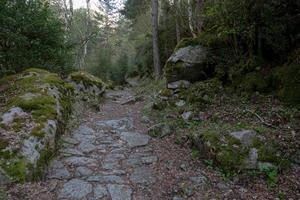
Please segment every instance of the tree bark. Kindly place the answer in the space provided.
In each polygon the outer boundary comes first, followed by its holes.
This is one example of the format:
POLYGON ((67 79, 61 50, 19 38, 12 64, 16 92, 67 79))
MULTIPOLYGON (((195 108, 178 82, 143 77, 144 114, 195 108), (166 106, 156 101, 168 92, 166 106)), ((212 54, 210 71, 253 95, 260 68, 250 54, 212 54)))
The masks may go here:
POLYGON ((179 12, 178 0, 174 0, 175 16, 176 20, 175 18, 176 22, 176 35, 177 43, 179 43, 181 39, 180 25, 179 18, 178 14, 179 12))
POLYGON ((188 14, 189 22, 189 26, 191 33, 193 36, 193 37, 197 37, 196 33, 195 32, 193 22, 193 11, 192 7, 191 0, 188 0, 188 14))
POLYGON ((196 5, 196 7, 197 11, 196 9, 197 23, 197 31, 199 34, 202 30, 203 24, 203 20, 201 16, 202 14, 203 8, 203 4, 204 4, 203 0, 197 0, 196 5))
POLYGON ((153 60, 155 76, 156 80, 157 80, 160 78, 161 74, 161 67, 159 54, 158 39, 158 0, 152 0, 152 33, 153 51, 153 60))
POLYGON ((86 29, 84 35, 85 39, 87 40, 85 41, 84 42, 82 52, 81 58, 79 64, 79 69, 83 69, 83 67, 85 63, 85 59, 87 54, 88 42, 88 37, 90 30, 90 4, 90 0, 86 0, 86 29))

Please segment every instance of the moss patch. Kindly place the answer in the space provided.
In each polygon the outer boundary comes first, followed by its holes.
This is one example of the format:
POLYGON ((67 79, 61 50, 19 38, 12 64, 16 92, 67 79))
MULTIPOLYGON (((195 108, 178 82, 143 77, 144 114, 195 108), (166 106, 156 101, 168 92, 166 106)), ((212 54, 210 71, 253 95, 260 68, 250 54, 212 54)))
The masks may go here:
POLYGON ((106 85, 101 79, 96 77, 92 75, 87 73, 88 72, 78 71, 80 72, 75 72, 70 74, 70 79, 78 84, 82 82, 85 86, 92 86, 94 85, 98 87, 98 88, 102 88, 106 86, 106 85))

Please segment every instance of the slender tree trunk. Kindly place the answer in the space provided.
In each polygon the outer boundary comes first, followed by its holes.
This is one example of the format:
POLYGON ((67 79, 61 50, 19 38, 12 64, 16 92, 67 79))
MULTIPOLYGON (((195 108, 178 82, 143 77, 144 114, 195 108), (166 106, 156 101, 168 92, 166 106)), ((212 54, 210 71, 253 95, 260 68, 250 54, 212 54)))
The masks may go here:
POLYGON ((203 0, 197 0, 196 8, 197 24, 197 31, 199 34, 202 30, 203 24, 203 20, 201 16, 202 14, 204 3, 203 0))
POLYGON ((175 10, 176 14, 175 12, 176 22, 176 35, 177 43, 179 43, 181 39, 180 25, 179 21, 179 17, 178 15, 179 11, 178 0, 174 0, 174 6, 175 10))
POLYGON ((84 66, 87 53, 88 43, 89 38, 87 37, 89 37, 90 25, 90 0, 86 0, 86 29, 83 37, 86 38, 82 41, 84 42, 83 47, 82 54, 79 65, 79 69, 83 69, 83 65, 84 66))
POLYGON ((158 0, 152 0, 152 32, 153 50, 153 57, 154 65, 155 77, 157 81, 160 78, 161 74, 161 67, 159 54, 158 39, 158 0))
POLYGON ((197 37, 197 36, 194 29, 193 22, 193 11, 192 7, 191 0, 188 0, 188 10, 189 26, 190 30, 193 36, 193 37, 197 37))

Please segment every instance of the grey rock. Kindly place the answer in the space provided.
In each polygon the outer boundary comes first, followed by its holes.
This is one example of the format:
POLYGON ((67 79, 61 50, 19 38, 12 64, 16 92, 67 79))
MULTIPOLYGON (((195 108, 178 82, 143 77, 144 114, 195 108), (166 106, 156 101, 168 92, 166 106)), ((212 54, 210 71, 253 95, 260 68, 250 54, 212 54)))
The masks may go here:
POLYGON ((65 148, 59 151, 62 153, 68 155, 83 156, 84 154, 80 151, 76 149, 70 148, 65 148))
POLYGON ((79 141, 94 141, 96 139, 95 135, 86 135, 76 132, 73 134, 73 138, 79 141))
POLYGON ((85 157, 79 157, 73 156, 75 157, 70 157, 65 159, 64 162, 68 164, 68 165, 79 166, 98 166, 97 161, 97 160, 85 157))
POLYGON ((115 175, 94 175, 96 176, 91 176, 87 178, 87 181, 100 183, 101 184, 120 184, 125 183, 125 181, 123 177, 115 175))
POLYGON ((150 137, 146 135, 138 133, 130 132, 122 132, 121 135, 121 139, 127 142, 128 145, 133 148, 134 147, 144 146, 144 145, 148 144, 148 143, 150 139, 150 137))
POLYGON ((108 192, 105 186, 101 185, 96 185, 96 187, 94 189, 94 198, 96 199, 100 199, 108 195, 108 192))
POLYGON ((255 139, 257 135, 255 131, 251 130, 246 130, 242 131, 239 131, 230 133, 231 136, 239 140, 240 140, 241 143, 245 146, 250 146, 252 144, 253 140, 254 139, 255 139))
POLYGON ((3 171, 0 167, 0 186, 3 186, 7 184, 11 183, 11 181, 4 171, 4 169, 3 171))
POLYGON ((247 159, 246 158, 246 163, 244 164, 246 164, 245 168, 248 169, 257 169, 258 159, 258 150, 255 148, 251 148, 249 152, 249 155, 247 159))
POLYGON ((173 200, 183 200, 185 199, 179 196, 175 196, 174 195, 173 200))
POLYGON ((110 184, 109 186, 108 184, 108 189, 111 196, 111 199, 114 200, 130 200, 132 199, 131 195, 132 197, 132 190, 129 186, 125 185, 120 185, 110 184))
POLYGON ((63 140, 63 142, 74 145, 80 144, 79 143, 76 139, 69 137, 64 137, 63 140))
POLYGON ((207 54, 207 50, 203 46, 197 45, 195 46, 189 46, 181 48, 174 52, 171 56, 167 61, 167 65, 166 63, 167 68, 174 68, 177 70, 167 70, 166 76, 167 80, 168 84, 169 83, 181 80, 186 80, 192 82, 203 80, 206 80, 211 74, 213 70, 207 67, 205 60, 206 60, 207 54))
POLYGON ((86 167, 79 167, 76 169, 76 173, 74 173, 78 176, 88 176, 93 174, 93 171, 86 167))
POLYGON ((104 169, 109 170, 113 170, 120 169, 120 167, 119 163, 115 161, 116 162, 103 162, 102 167, 104 169))
POLYGON ((178 107, 182 107, 186 105, 186 102, 182 100, 179 101, 174 104, 178 107))
POLYGON ((80 143, 78 147, 79 150, 80 148, 80 151, 84 153, 88 153, 93 151, 97 149, 97 147, 95 145, 91 144, 91 141, 84 141, 80 143))
POLYGON ((187 112, 185 112, 181 115, 184 120, 187 121, 191 119, 192 119, 193 113, 194 112, 189 111, 187 112))
POLYGON ((201 175, 202 176, 196 176, 188 178, 196 185, 199 186, 203 186, 207 184, 207 178, 206 177, 201 175))
POLYGON ((20 108, 18 107, 14 107, 12 108, 7 112, 2 115, 2 123, 6 125, 7 125, 11 124, 14 120, 15 117, 19 117, 23 118, 29 115, 20 108))
POLYGON ((93 129, 85 125, 81 125, 76 131, 75 129, 75 133, 78 133, 84 135, 93 135, 95 132, 93 129))
POLYGON ((130 181, 131 181, 136 184, 143 184, 147 185, 155 182, 155 179, 152 174, 152 170, 150 168, 146 167, 138 167, 140 168, 135 168, 133 173, 132 173, 130 177, 130 181))
POLYGON ((60 199, 71 199, 69 200, 77 199, 81 199, 85 197, 90 193, 92 192, 92 185, 82 180, 76 179, 72 179, 63 185, 63 187, 60 191, 58 196, 59 196, 60 199))
POLYGON ((176 81, 168 83, 167 88, 170 89, 174 90, 181 89, 186 89, 190 87, 191 83, 189 81, 185 80, 178 80, 180 81, 176 81))
POLYGON ((62 167, 64 168, 56 169, 51 169, 49 173, 48 178, 53 179, 66 179, 70 178, 70 174, 66 167, 62 167))
POLYGON ((109 127, 114 129, 123 130, 127 130, 133 128, 132 120, 128 118, 121 118, 123 119, 114 120, 100 121, 96 123, 98 126, 103 127, 109 127))

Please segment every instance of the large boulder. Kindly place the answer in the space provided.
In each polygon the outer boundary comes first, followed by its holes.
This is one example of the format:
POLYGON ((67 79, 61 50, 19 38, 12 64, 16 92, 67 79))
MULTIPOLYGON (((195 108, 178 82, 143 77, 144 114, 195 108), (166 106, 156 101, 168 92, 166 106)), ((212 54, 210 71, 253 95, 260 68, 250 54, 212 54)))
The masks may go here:
POLYGON ((64 125, 67 119, 71 109, 71 95, 73 92, 72 86, 66 83, 56 74, 40 69, 29 69, 19 74, 6 77, 0 80, 1 86, 0 92, 2 95, 0 107, 0 178, 5 177, 5 181, 1 180, 0 183, 1 184, 13 181, 23 181, 35 178, 42 173, 43 169, 55 151, 56 147, 56 141, 58 137, 64 130, 64 125))
POLYGON ((190 45, 188 46, 182 47, 175 50, 175 51, 167 61, 165 68, 165 75, 168 83, 177 82, 175 81, 184 80, 194 82, 208 79, 214 71, 213 67, 209 66, 207 63, 208 50, 201 45, 190 45))

